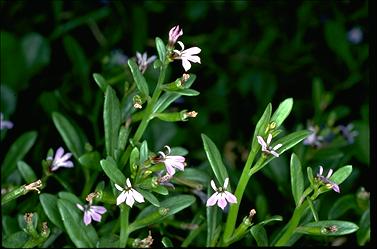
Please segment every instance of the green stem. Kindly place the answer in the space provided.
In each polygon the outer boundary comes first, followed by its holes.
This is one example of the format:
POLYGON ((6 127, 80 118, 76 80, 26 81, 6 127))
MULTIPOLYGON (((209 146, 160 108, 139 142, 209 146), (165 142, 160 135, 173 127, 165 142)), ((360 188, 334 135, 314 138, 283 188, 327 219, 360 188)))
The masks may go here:
POLYGON ((123 203, 120 207, 120 248, 125 248, 125 246, 126 246, 129 234, 128 226, 129 222, 129 214, 130 208, 124 204, 123 203))
MULTIPOLYGON (((138 127, 133 138, 134 143, 137 143, 141 138, 151 119, 152 111, 153 113, 153 108, 157 101, 162 91, 161 86, 165 79, 166 70, 167 68, 167 64, 164 64, 161 69, 161 70, 157 84, 151 99, 148 103, 147 107, 144 114, 143 118, 138 127)), ((121 161, 122 163, 121 168, 125 165, 129 158, 132 149, 130 143, 122 157, 121 161)))
POLYGON ((302 216, 305 210, 307 209, 308 205, 308 201, 304 201, 303 204, 297 207, 296 208, 290 220, 287 225, 287 228, 284 233, 280 238, 275 244, 275 246, 283 246, 287 245, 288 242, 294 233, 296 229, 297 225, 298 226, 302 216))
POLYGON ((238 184, 235 193, 235 195, 237 199, 237 203, 230 205, 230 207, 226 222, 224 231, 223 242, 221 243, 224 243, 230 239, 232 235, 235 228, 236 222, 237 217, 239 208, 242 198, 244 192, 250 177, 251 177, 250 170, 251 165, 254 160, 256 153, 255 151, 251 151, 249 154, 247 161, 245 165, 238 184))

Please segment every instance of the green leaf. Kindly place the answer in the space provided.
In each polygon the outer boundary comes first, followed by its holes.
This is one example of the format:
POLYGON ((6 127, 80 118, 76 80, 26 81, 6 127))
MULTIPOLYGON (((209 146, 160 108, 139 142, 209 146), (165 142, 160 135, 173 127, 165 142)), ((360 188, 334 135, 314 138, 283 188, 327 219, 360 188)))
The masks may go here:
POLYGON ((356 210, 357 208, 356 200, 355 199, 354 195, 348 194, 350 195, 346 195, 339 198, 334 202, 331 208, 328 213, 328 219, 336 219, 340 217, 346 213, 347 211, 352 209, 356 210))
POLYGON ((287 117, 290 113, 292 109, 293 103, 293 99, 291 98, 287 98, 289 99, 286 99, 282 102, 280 104, 277 109, 272 116, 270 120, 270 122, 275 122, 276 124, 275 129, 279 127, 287 117))
POLYGON ((105 93, 107 88, 108 84, 104 77, 100 74, 96 73, 93 73, 93 77, 95 81, 102 91, 105 93))
POLYGON ((92 225, 86 226, 83 221, 83 212, 77 208, 74 204, 66 200, 60 199, 57 202, 58 208, 63 221, 63 223, 68 235, 76 247, 85 248, 94 248, 98 240, 98 236, 95 230, 92 225))
POLYGON ((101 170, 100 165, 101 154, 97 151, 90 151, 92 152, 87 152, 81 156, 78 160, 82 166, 83 165, 85 168, 92 169, 98 171, 100 171, 101 170))
POLYGON ((26 65, 28 70, 29 75, 32 75, 38 72, 45 66, 50 63, 50 49, 48 41, 44 37, 37 33, 32 32, 25 35, 22 39, 21 43, 23 52, 25 56, 26 61, 26 65))
POLYGON ((32 168, 27 164, 23 161, 18 161, 17 164, 18 169, 24 179, 27 183, 29 183, 33 182, 37 180, 37 178, 32 168))
POLYGON ((140 148, 140 157, 139 161, 140 165, 143 165, 144 163, 148 158, 149 154, 148 145, 146 140, 144 140, 141 145, 140 148))
POLYGON ((83 82, 88 82, 89 78, 89 62, 85 54, 84 50, 78 41, 73 37, 69 35, 65 35, 63 38, 63 44, 67 54, 73 66, 73 71, 75 75, 79 77, 79 81, 83 82))
POLYGON ((318 214, 315 207, 314 206, 312 201, 308 196, 306 199, 308 202, 308 204, 313 215, 314 220, 317 222, 319 219, 318 214))
POLYGON ((266 231, 263 226, 263 225, 258 224, 256 225, 255 225, 250 228, 250 232, 251 234, 254 238, 257 244, 257 246, 268 246, 268 239, 266 231))
POLYGON ((146 191, 139 188, 135 188, 136 190, 142 194, 144 198, 148 200, 151 204, 157 207, 160 207, 160 203, 158 199, 149 191, 146 191))
POLYGON ((258 223, 260 225, 264 225, 268 224, 272 222, 278 221, 282 221, 283 219, 283 217, 279 215, 275 215, 271 217, 258 223))
POLYGON ((44 193, 39 195, 39 199, 43 209, 49 220, 55 225, 61 229, 65 228, 64 227, 58 208, 57 204, 58 198, 54 195, 46 193, 44 193))
POLYGON ((131 59, 129 59, 128 62, 128 64, 132 73, 133 77, 134 80, 138 89, 141 93, 141 94, 145 96, 149 96, 149 90, 148 85, 143 75, 140 71, 135 61, 131 59))
MULTIPOLYGON (((209 162, 217 180, 220 185, 224 184, 225 179, 228 178, 228 174, 225 165, 224 165, 219 151, 216 146, 213 142, 209 137, 202 133, 201 136, 203 141, 204 149, 206 153, 209 162)), ((229 191, 231 191, 230 185, 229 187, 229 191)))
POLYGON ((175 91, 168 90, 164 90, 167 92, 174 93, 185 96, 196 96, 200 94, 201 93, 193 89, 180 89, 178 90, 173 90, 175 91))
POLYGON ((119 130, 121 123, 121 117, 120 106, 119 101, 114 90, 109 85, 106 90, 104 104, 104 111, 103 115, 104 121, 105 139, 106 151, 108 156, 115 157, 115 150, 117 147, 119 130))
POLYGON ((257 123, 253 137, 252 144, 252 151, 257 152, 260 147, 260 146, 257 140, 257 136, 261 136, 264 137, 267 126, 268 127, 270 120, 272 109, 272 107, 270 103, 269 103, 266 108, 262 116, 257 123))
POLYGON ((17 162, 23 158, 27 153, 33 145, 37 137, 37 132, 35 131, 31 131, 23 134, 19 137, 17 139, 11 146, 7 153, 6 152, 5 158, 1 166, 1 178, 3 182, 17 167, 17 162))
POLYGON ((174 247, 172 242, 168 237, 164 236, 161 241, 164 247, 174 247))
POLYGON ((166 48, 165 45, 162 40, 158 37, 156 37, 155 40, 155 42, 158 53, 160 61, 163 62, 165 61, 166 52, 166 48))
POLYGON ((359 246, 364 246, 370 239, 371 230, 370 223, 371 219, 370 214, 370 209, 368 208, 362 215, 359 222, 360 229, 357 232, 357 241, 359 246))
POLYGON ((292 153, 290 162, 291 180, 291 184, 292 192, 295 202, 296 206, 298 205, 304 189, 304 181, 301 163, 299 159, 295 153, 292 153))
POLYGON ((22 248, 24 244, 28 241, 29 237, 24 231, 20 231, 5 237, 2 240, 2 247, 7 248, 22 248))
POLYGON ((82 140, 80 135, 80 131, 76 130, 75 128, 69 119, 57 112, 53 112, 52 116, 55 126, 59 132, 69 151, 73 153, 74 157, 77 159, 84 153, 85 149, 85 141, 82 140))
POLYGON ((308 179, 310 183, 311 186, 315 185, 314 184, 314 179, 313 172, 311 167, 307 167, 307 173, 308 179))
POLYGON ((59 198, 65 200, 66 200, 74 204, 78 203, 82 203, 82 202, 77 196, 70 192, 69 192, 62 191, 58 193, 59 198))
POLYGON ((335 171, 335 172, 330 178, 330 180, 334 182, 339 185, 340 184, 345 180, 349 177, 348 176, 352 173, 352 165, 348 165, 343 167, 335 171))
POLYGON ((131 232, 149 225, 161 222, 161 221, 170 216, 192 205, 195 201, 195 197, 188 195, 180 195, 178 196, 174 196, 166 199, 160 203, 160 208, 156 207, 152 205, 147 207, 142 210, 136 218, 134 222, 129 225, 129 232, 131 232))
MULTIPOLYGON (((216 228, 218 223, 218 214, 219 210, 217 207, 213 206, 212 207, 208 207, 206 208, 207 228, 207 234, 206 247, 211 247, 215 241, 214 242, 216 228)), ((208 196, 210 196, 211 192, 211 186, 209 185, 208 184, 207 191, 208 196)))
POLYGON ((351 222, 346 221, 334 220, 324 220, 326 221, 321 221, 308 223, 303 226, 301 226, 297 227, 296 232, 299 233, 311 235, 333 236, 338 236, 352 233, 357 231, 359 228, 357 225, 351 222))
POLYGON ((115 183, 116 183, 121 186, 124 186, 126 182, 126 178, 121 171, 120 171, 115 162, 113 159, 108 157, 107 159, 104 159, 100 161, 102 168, 108 177, 115 183))

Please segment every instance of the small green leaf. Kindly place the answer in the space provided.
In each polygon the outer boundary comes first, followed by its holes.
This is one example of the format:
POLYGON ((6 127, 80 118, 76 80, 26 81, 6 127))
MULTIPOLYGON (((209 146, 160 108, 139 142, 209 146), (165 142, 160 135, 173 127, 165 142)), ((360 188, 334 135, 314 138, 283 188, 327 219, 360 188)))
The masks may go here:
POLYGON ((130 129, 128 126, 126 129, 126 127, 122 125, 120 128, 119 132, 118 141, 118 148, 120 151, 124 151, 125 149, 126 144, 127 146, 128 138, 130 133, 130 129))
POLYGON ((37 178, 33 170, 28 164, 23 161, 18 161, 17 166, 19 171, 26 182, 29 183, 33 182, 37 180, 37 178))
POLYGON ((157 207, 160 207, 160 202, 158 200, 151 192, 143 190, 139 188, 135 188, 137 191, 141 193, 146 200, 147 200, 153 205, 157 207))
MULTIPOLYGON (((227 177, 228 179, 228 174, 225 165, 224 165, 219 151, 216 146, 210 138, 204 134, 201 134, 202 140, 203 140, 204 148, 205 151, 209 162, 213 171, 218 182, 221 186, 224 182, 227 177)), ((229 191, 231 191, 231 189, 229 186, 229 191)))
POLYGON ((100 165, 101 154, 97 151, 90 151, 92 152, 87 152, 84 154, 78 159, 81 165, 82 165, 86 168, 91 169, 98 171, 100 171, 101 170, 100 165))
POLYGON ((252 143, 252 147, 251 147, 254 152, 257 152, 260 147, 260 146, 257 140, 257 136, 261 136, 264 137, 267 126, 268 127, 270 120, 272 109, 272 107, 270 103, 269 103, 266 108, 262 116, 257 123, 254 133, 252 143))
POLYGON ((250 232, 251 234, 254 238, 257 244, 257 246, 268 246, 268 239, 266 231, 263 226, 263 225, 258 224, 256 225, 255 225, 250 228, 250 232))
POLYGON ((287 98, 289 99, 286 99, 282 102, 280 104, 277 109, 272 116, 270 120, 270 122, 275 122, 276 126, 275 125, 275 129, 279 127, 287 117, 290 113, 292 109, 293 103, 293 99, 291 98, 287 98))
POLYGON ((134 222, 129 225, 129 231, 131 232, 149 225, 154 224, 160 222, 166 218, 192 205, 195 201, 195 197, 188 195, 181 195, 177 196, 174 196, 166 199, 160 203, 160 208, 156 207, 152 205, 147 207, 142 210, 136 218, 134 222))
POLYGON ((104 77, 101 74, 95 73, 94 72, 93 77, 94 79, 97 84, 104 93, 106 92, 106 87, 107 89, 108 84, 104 77))
POLYGON ((291 184, 292 192, 295 202, 296 206, 298 205, 304 189, 304 181, 301 163, 299 159, 295 153, 292 153, 290 162, 291 180, 291 184))
POLYGON ((134 60, 130 59, 128 60, 128 64, 132 73, 133 77, 134 80, 138 89, 145 97, 148 96, 149 96, 149 90, 148 85, 143 75, 140 71, 137 65, 134 60))
POLYGON ((31 131, 23 134, 19 137, 17 139, 11 146, 7 153, 5 154, 5 158, 1 166, 1 176, 3 182, 17 167, 17 162, 23 158, 27 153, 33 145, 37 137, 37 132, 35 131, 31 131))
POLYGON ((148 159, 149 155, 148 145, 146 140, 144 140, 141 145, 140 148, 140 157, 139 161, 140 165, 143 165, 146 160, 148 159))
POLYGON ((74 204, 66 200, 60 199, 57 202, 58 208, 63 221, 63 223, 69 237, 72 241, 76 247, 85 248, 94 248, 98 240, 98 236, 95 230, 92 225, 86 226, 83 221, 83 212, 77 208, 74 204))
POLYGON ((335 171, 333 175, 329 179, 339 185, 340 184, 345 180, 349 177, 348 176, 352 173, 352 165, 348 165, 343 167, 335 171))
POLYGON ((104 159, 100 161, 102 168, 108 177, 115 183, 116 183, 121 186, 124 186, 126 182, 126 178, 123 174, 119 169, 116 164, 116 163, 113 159, 108 157, 107 159, 104 159))
POLYGON ((370 214, 370 209, 368 208, 362 215, 359 222, 360 229, 357 232, 357 238, 358 244, 359 246, 363 246, 369 241, 370 241, 371 230, 370 223, 371 219, 370 214))
POLYGON ((172 242, 168 237, 164 236, 162 239, 162 241, 161 241, 164 247, 174 247, 172 242))
POLYGON ((58 208, 57 203, 58 198, 54 195, 46 193, 44 193, 39 195, 39 199, 43 209, 45 213, 51 222, 62 230, 64 227, 58 208))
POLYGON ((165 45, 162 40, 158 37, 156 37, 155 40, 155 42, 158 53, 160 61, 163 62, 165 61, 166 52, 166 48, 165 45))
POLYGON ((357 231, 359 228, 357 225, 351 222, 346 221, 334 220, 324 220, 326 221, 321 221, 308 223, 303 226, 301 226, 297 227, 296 232, 299 233, 312 235, 333 236, 338 236, 352 233, 357 231))
POLYGON ((166 90, 166 92, 174 93, 185 96, 196 96, 200 94, 201 93, 193 89, 180 89, 178 90, 170 91, 172 90, 166 90))
POLYGON ((72 152, 75 158, 77 159, 84 153, 85 149, 85 141, 82 141, 80 134, 79 135, 80 131, 76 130, 72 123, 66 117, 61 114, 57 112, 53 112, 52 115, 53 121, 62 138, 70 152, 72 152))
POLYGON ((67 200, 68 201, 74 204, 83 202, 77 197, 77 196, 70 192, 68 192, 62 191, 58 193, 58 197, 61 199, 67 200))
POLYGON ((119 101, 114 90, 109 85, 106 90, 104 104, 104 111, 103 115, 104 121, 105 139, 106 151, 108 156, 115 157, 115 150, 118 146, 118 138, 119 130, 121 123, 121 117, 120 106, 119 101))
POLYGON ((308 179, 310 183, 311 186, 315 185, 314 184, 314 178, 312 169, 309 167, 307 167, 307 173, 308 179))

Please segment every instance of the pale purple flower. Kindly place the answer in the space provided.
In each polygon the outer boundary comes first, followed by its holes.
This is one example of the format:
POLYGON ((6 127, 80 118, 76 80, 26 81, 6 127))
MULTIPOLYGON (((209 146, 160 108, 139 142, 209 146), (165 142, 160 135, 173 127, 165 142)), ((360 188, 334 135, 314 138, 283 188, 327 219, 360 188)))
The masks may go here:
POLYGON ((224 183, 223 187, 219 187, 217 188, 213 180, 211 180, 211 187, 216 191, 207 201, 206 206, 212 206, 216 204, 216 203, 223 211, 228 202, 231 203, 237 203, 237 198, 231 193, 227 191, 226 190, 227 187, 229 182, 229 178, 226 178, 224 182, 224 183))
POLYGON ((85 224, 85 225, 89 225, 91 223, 92 219, 95 221, 100 222, 101 220, 101 215, 105 213, 107 211, 105 207, 101 206, 90 205, 90 204, 82 206, 83 205, 77 204, 76 205, 80 210, 84 212, 83 220, 85 224))
POLYGON ((173 47, 174 47, 175 44, 178 38, 182 35, 183 35, 183 30, 179 28, 179 25, 175 26, 169 31, 169 37, 168 46, 173 47))
POLYGON ((339 127, 340 131, 341 129, 342 134, 349 144, 355 143, 354 142, 354 138, 358 135, 358 131, 353 130, 354 127, 353 124, 348 124, 347 126, 341 125, 339 127))
POLYGON ((169 146, 165 146, 166 149, 168 150, 166 154, 161 151, 158 152, 159 156, 153 159, 154 162, 156 163, 163 162, 165 165, 167 172, 170 176, 173 176, 175 173, 175 169, 177 169, 183 171, 186 164, 185 161, 185 157, 181 156, 170 156, 171 150, 169 146))
POLYGON ((130 181, 128 177, 126 180, 126 184, 125 188, 123 188, 120 186, 116 184, 115 183, 115 187, 122 193, 117 197, 117 203, 115 204, 119 205, 125 201, 128 206, 132 207, 135 201, 135 200, 140 203, 144 202, 144 197, 138 192, 134 189, 133 189, 130 181))
POLYGON ((354 44, 358 44, 362 41, 363 37, 363 33, 360 27, 355 27, 348 31, 347 35, 348 41, 354 44))
MULTIPOLYGON (((72 153, 66 153, 64 156, 64 149, 61 147, 59 147, 51 164, 50 169, 52 171, 56 171, 58 168, 63 167, 71 168, 74 166, 72 161, 67 160, 72 156, 72 153)), ((52 160, 52 157, 48 157, 47 160, 52 160)))
POLYGON ((270 145, 272 138, 272 134, 270 133, 267 138, 266 143, 264 140, 261 136, 257 136, 258 142, 262 147, 262 151, 268 154, 271 154, 276 157, 279 157, 279 154, 275 151, 278 149, 282 146, 282 144, 278 144, 273 147, 273 149, 270 145))
POLYGON ((13 128, 13 123, 11 121, 5 120, 3 118, 3 113, 0 113, 0 130, 5 129, 9 129, 13 128))
POLYGON ((200 57, 195 54, 199 54, 201 51, 202 50, 198 47, 192 47, 188 49, 184 50, 184 44, 180 41, 178 41, 178 43, 181 47, 181 49, 180 51, 175 49, 173 51, 175 54, 173 58, 182 60, 182 65, 184 68, 186 72, 191 68, 191 64, 190 61, 194 63, 201 63, 200 57))
POLYGON ((312 132, 303 142, 304 145, 309 145, 317 147, 321 147, 322 144, 324 140, 323 136, 318 136, 318 127, 315 127, 311 125, 309 125, 308 128, 308 130, 312 132))
POLYGON ((320 166, 319 171, 319 173, 317 173, 317 178, 328 187, 332 189, 336 192, 339 193, 340 191, 340 189, 338 185, 334 182, 328 179, 332 176, 333 171, 331 168, 329 171, 326 177, 325 178, 322 174, 323 172, 323 168, 324 167, 320 166))
POLYGON ((144 73, 148 67, 148 65, 154 61, 157 57, 154 55, 148 58, 147 56, 147 52, 145 52, 142 54, 136 51, 137 63, 142 74, 144 74, 144 73))

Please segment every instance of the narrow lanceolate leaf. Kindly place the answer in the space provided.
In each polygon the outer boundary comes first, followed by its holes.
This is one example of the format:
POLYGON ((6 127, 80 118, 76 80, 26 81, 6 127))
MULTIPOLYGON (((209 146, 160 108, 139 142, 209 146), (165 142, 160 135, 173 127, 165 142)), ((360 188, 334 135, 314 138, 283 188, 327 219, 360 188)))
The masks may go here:
POLYGON ((158 37, 156 37, 155 40, 155 42, 158 53, 160 61, 163 62, 165 61, 166 52, 166 48, 165 45, 162 40, 158 37))
POLYGON ((160 203, 156 197, 149 191, 146 191, 139 188, 135 188, 142 196, 143 194, 143 197, 153 205, 157 207, 160 207, 160 203))
POLYGON ((271 115, 272 109, 271 103, 269 103, 266 108, 262 116, 257 123, 254 133, 252 143, 252 147, 251 147, 254 152, 258 152, 257 151, 260 147, 259 142, 258 144, 257 137, 258 135, 264 137, 266 129, 269 124, 271 115))
POLYGON ((121 122, 121 114, 119 105, 119 101, 114 90, 109 85, 106 90, 104 104, 104 112, 103 116, 104 120, 105 140, 106 150, 108 156, 114 157, 115 150, 117 147, 119 130, 121 122))
POLYGON ((18 169, 21 174, 21 175, 24 179, 26 183, 30 183, 36 181, 37 179, 37 178, 33 170, 28 164, 23 161, 18 161, 17 166, 18 169))
POLYGON ((6 155, 4 160, 1 166, 1 177, 2 181, 6 179, 16 168, 17 166, 17 162, 23 158, 33 145, 37 137, 37 132, 35 131, 31 131, 23 134, 13 143, 8 151, 5 155, 6 155))
POLYGON ((43 193, 39 195, 39 199, 41 203, 43 210, 47 216, 50 221, 55 225, 61 229, 64 229, 64 227, 58 208, 57 204, 58 198, 54 195, 46 193, 43 193))
POLYGON ((107 89, 108 84, 105 79, 101 74, 95 73, 94 72, 93 77, 94 79, 97 84, 103 92, 106 92, 106 87, 107 89))
POLYGON ((140 148, 140 162, 139 160, 140 165, 144 165, 143 164, 148 158, 149 151, 148 149, 148 145, 146 140, 144 140, 141 145, 140 148))
POLYGON ((107 176, 115 183, 116 183, 121 186, 124 186, 126 182, 126 178, 121 171, 120 171, 115 162, 112 158, 108 158, 100 161, 101 166, 107 176))
MULTIPOLYGON (((210 138, 204 134, 201 134, 202 140, 203 140, 204 148, 205 151, 209 162, 217 180, 221 186, 224 182, 227 177, 228 179, 228 174, 225 166, 223 163, 220 152, 219 151, 216 146, 210 138)), ((231 191, 230 186, 229 189, 231 191)))
POLYGON ((94 248, 98 240, 98 236, 95 230, 92 225, 86 226, 83 221, 83 212, 77 208, 74 204, 66 200, 59 199, 57 202, 59 212, 62 218, 63 223, 69 237, 75 246, 81 248, 94 248))
POLYGON ((148 85, 143 75, 140 71, 135 61, 131 59, 129 59, 128 62, 132 75, 138 89, 145 97, 148 96, 149 96, 149 90, 148 85))
POLYGON ((304 180, 301 163, 299 159, 295 153, 292 153, 290 162, 291 182, 292 193, 295 201, 296 206, 297 206, 304 190, 304 180))
POLYGON ((79 132, 67 118, 61 114, 55 111, 52 115, 53 121, 68 149, 74 156, 77 159, 84 153, 85 149, 85 141, 82 140, 82 135, 79 134, 79 132))
POLYGON ((357 231, 359 228, 357 225, 351 222, 346 221, 334 220, 324 220, 326 221, 321 221, 308 223, 302 226, 299 226, 296 230, 297 233, 307 234, 312 235, 333 236, 337 236, 349 234, 357 231))
POLYGON ((279 127, 287 117, 290 113, 292 109, 293 103, 293 99, 291 98, 287 98, 289 99, 286 99, 282 102, 280 104, 277 109, 272 116, 270 121, 275 123, 276 124, 275 129, 279 127))
POLYGON ((160 203, 160 208, 152 205, 145 208, 141 211, 134 221, 134 222, 129 225, 129 232, 131 232, 149 225, 158 223, 170 216, 192 205, 195 201, 195 197, 188 195, 181 195, 177 196, 174 196, 166 199, 160 203))
POLYGON ((250 228, 250 232, 251 234, 254 238, 257 244, 257 246, 268 246, 268 240, 267 233, 263 226, 263 225, 258 224, 256 225, 255 225, 250 228))
POLYGON ((193 89, 180 89, 178 90, 166 90, 167 92, 174 93, 184 96, 196 96, 200 94, 201 93, 193 89))

